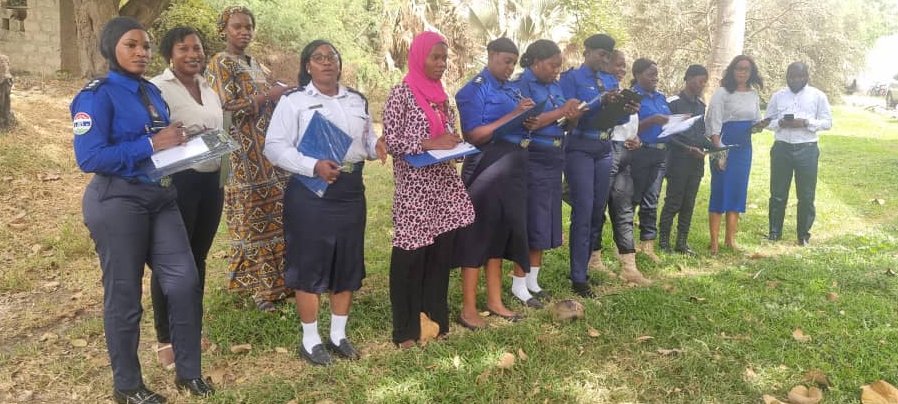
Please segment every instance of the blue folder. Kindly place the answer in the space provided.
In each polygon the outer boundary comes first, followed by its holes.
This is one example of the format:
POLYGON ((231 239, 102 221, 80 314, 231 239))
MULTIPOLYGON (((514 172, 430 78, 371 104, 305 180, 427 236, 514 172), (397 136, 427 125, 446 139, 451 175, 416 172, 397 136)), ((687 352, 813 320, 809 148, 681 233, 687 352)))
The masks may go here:
POLYGON ((523 123, 528 119, 540 115, 544 110, 546 103, 546 101, 535 104, 534 107, 520 113, 510 120, 498 128, 493 133, 493 138, 497 139, 507 135, 524 132, 527 130, 523 127, 523 123))
MULTIPOLYGON (((352 142, 352 138, 339 128, 316 111, 311 119, 297 148, 299 152, 306 156, 321 160, 330 160, 342 165, 344 159, 352 142)), ((317 176, 310 177, 302 175, 295 175, 308 189, 319 197, 323 196, 329 184, 317 176)))
POLYGON ((442 158, 437 158, 428 152, 420 153, 421 154, 407 155, 402 157, 411 165, 416 168, 420 168, 451 160, 459 159, 469 155, 480 153, 480 150, 473 146, 471 149, 458 153, 452 154, 442 158))

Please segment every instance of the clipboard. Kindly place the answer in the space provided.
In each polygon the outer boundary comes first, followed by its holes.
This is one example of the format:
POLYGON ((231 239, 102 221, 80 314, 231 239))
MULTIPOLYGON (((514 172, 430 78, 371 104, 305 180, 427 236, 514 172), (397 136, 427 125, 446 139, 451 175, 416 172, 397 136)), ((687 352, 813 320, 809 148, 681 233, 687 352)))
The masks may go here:
MULTIPOLYGON (((330 160, 342 164, 352 142, 352 138, 322 115, 316 111, 311 119, 297 148, 299 152, 306 156, 321 160, 330 160)), ((300 182, 319 197, 323 196, 329 184, 318 176, 312 177, 301 175, 296 175, 300 182)))
POLYGON ((412 155, 406 155, 402 158, 415 168, 421 168, 450 160, 458 159, 470 155, 480 153, 479 149, 467 142, 463 142, 458 144, 455 148, 448 150, 431 150, 423 153, 412 155))
POLYGON ((539 115, 545 110, 546 101, 539 102, 531 108, 520 113, 515 116, 510 120, 493 131, 493 138, 501 137, 518 132, 526 131, 522 124, 528 119, 539 115))

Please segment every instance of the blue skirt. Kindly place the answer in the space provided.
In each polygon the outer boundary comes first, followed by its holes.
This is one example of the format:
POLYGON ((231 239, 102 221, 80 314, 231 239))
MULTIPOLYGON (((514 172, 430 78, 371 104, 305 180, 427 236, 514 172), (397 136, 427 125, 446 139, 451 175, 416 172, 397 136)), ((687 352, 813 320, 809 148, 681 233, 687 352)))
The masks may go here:
POLYGON ((724 123, 721 132, 721 142, 726 145, 740 145, 728 151, 726 166, 723 171, 718 170, 715 164, 711 164, 711 191, 709 205, 709 212, 716 213, 734 212, 745 213, 748 185, 752 156, 751 133, 752 121, 733 121, 724 123))
POLYGON ((564 166, 564 151, 563 147, 541 146, 531 144, 529 148, 527 201, 528 221, 527 225, 529 246, 531 250, 544 250, 554 248, 562 245, 562 173, 564 166))

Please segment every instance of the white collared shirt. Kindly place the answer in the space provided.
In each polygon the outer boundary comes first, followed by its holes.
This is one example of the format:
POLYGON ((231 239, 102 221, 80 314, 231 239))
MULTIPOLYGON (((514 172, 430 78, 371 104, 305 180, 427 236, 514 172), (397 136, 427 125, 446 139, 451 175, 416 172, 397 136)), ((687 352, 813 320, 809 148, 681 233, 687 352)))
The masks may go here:
POLYGON ((832 125, 831 111, 827 96, 817 88, 808 85, 796 94, 787 87, 780 90, 773 94, 767 108, 766 117, 771 119, 769 127, 775 133, 775 140, 793 144, 813 142, 817 142, 819 137, 817 132, 831 129, 832 125), (807 119, 807 126, 800 128, 779 128, 779 120, 783 118, 785 114, 793 114, 795 119, 807 119))
MULTIPOLYGON (((184 85, 174 74, 169 67, 164 72, 150 80, 154 84, 161 90, 162 96, 170 110, 170 118, 172 122, 180 121, 190 134, 201 132, 204 128, 221 130, 223 126, 223 114, 220 101, 218 96, 201 75, 197 75, 195 79, 199 82, 202 104, 197 103, 184 85)), ((194 165, 192 168, 200 172, 213 172, 220 169, 220 159, 215 159, 194 165)))
POLYGON ((638 114, 631 114, 629 121, 623 124, 615 126, 612 131, 612 141, 625 141, 629 139, 635 139, 637 135, 639 121, 638 114))
POLYGON ((271 163, 292 173, 313 177, 315 165, 318 160, 300 153, 297 148, 301 141, 312 117, 316 111, 352 138, 352 142, 344 159, 344 163, 354 163, 377 158, 375 148, 377 140, 372 120, 366 109, 366 101, 358 94, 341 85, 336 96, 328 96, 321 93, 311 82, 305 88, 291 92, 280 99, 273 113, 267 132, 263 153, 271 163))

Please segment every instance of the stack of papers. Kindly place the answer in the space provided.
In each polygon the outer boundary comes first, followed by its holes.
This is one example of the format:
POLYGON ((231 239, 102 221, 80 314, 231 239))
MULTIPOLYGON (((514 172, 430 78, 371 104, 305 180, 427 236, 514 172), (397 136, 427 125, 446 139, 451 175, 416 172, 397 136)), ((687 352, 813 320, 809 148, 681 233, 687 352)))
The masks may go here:
POLYGON ((479 149, 467 142, 462 142, 452 149, 444 150, 432 150, 424 153, 413 155, 405 155, 404 159, 415 168, 419 168, 439 163, 444 161, 458 159, 473 154, 480 153, 479 149))
POLYGON ((689 130, 698 120, 702 118, 702 115, 699 115, 691 117, 686 114, 676 114, 670 116, 667 124, 662 127, 662 133, 657 137, 660 139, 689 130))

